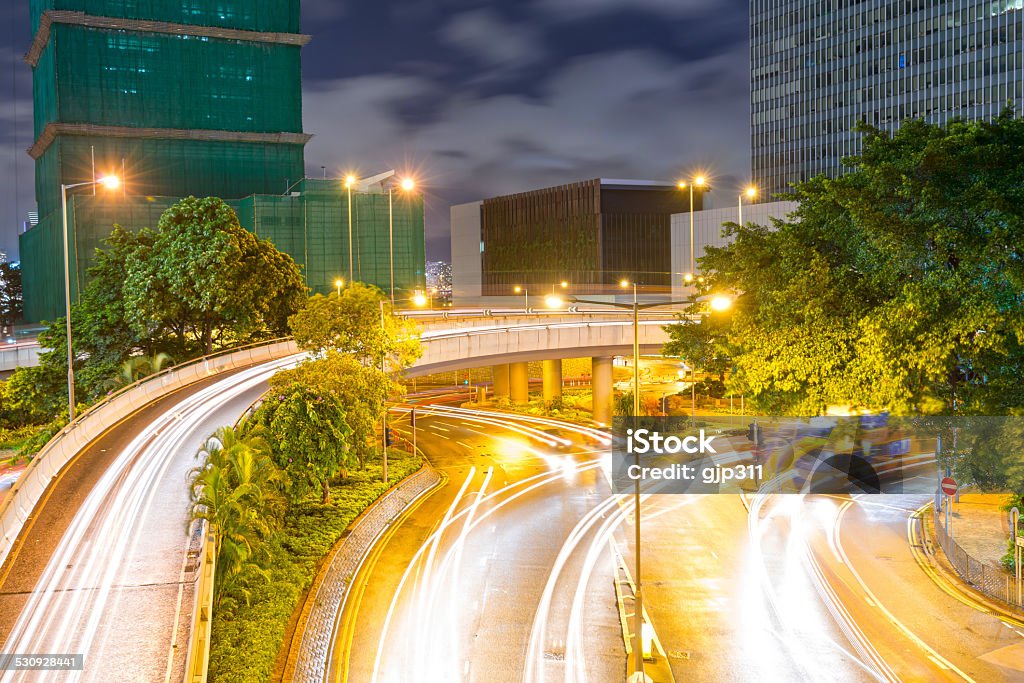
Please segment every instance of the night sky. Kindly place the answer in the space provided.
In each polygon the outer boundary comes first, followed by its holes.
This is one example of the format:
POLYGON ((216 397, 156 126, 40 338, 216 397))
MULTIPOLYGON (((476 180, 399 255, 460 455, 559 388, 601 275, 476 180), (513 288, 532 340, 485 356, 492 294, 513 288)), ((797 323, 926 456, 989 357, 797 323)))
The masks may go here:
MULTIPOLYGON (((303 0, 303 30, 314 38, 303 54, 305 131, 316 135, 306 149, 307 175, 340 175, 350 169, 367 176, 393 167, 419 178, 428 202, 427 259, 447 259, 450 204, 596 177, 671 180, 698 169, 708 172, 720 191, 710 196, 712 205, 728 205, 749 172, 749 85, 747 3, 734 0, 392 0, 379 2, 347 0, 303 0)), ((0 248, 15 254, 17 229, 27 211, 34 209, 32 160, 23 151, 32 143, 31 72, 21 59, 30 42, 27 0, 5 0, 0 10, 3 26, 0 50, 0 248)))

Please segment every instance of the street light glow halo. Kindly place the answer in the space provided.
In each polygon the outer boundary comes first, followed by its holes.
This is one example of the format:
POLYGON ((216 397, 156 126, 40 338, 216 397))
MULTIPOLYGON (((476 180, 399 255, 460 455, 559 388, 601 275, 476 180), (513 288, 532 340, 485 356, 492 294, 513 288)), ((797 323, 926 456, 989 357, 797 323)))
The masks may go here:
POLYGON ((401 182, 401 187, 404 191, 409 192, 415 189, 416 185, 415 181, 411 178, 406 177, 401 182))
POLYGON ((119 189, 121 185, 121 181, 119 177, 115 175, 109 175, 101 177, 96 182, 109 190, 114 190, 119 189))
POLYGON ((732 307, 732 300, 730 297, 723 295, 715 295, 710 301, 710 306, 712 310, 719 312, 723 312, 732 307))
POLYGON ((757 197, 758 193, 758 189, 755 185, 751 185, 746 188, 745 193, 748 198, 753 199, 757 197))
POLYGON ((556 294, 550 294, 545 297, 545 304, 548 308, 555 309, 560 308, 564 305, 564 301, 561 297, 556 294))
POLYGON ((624 278, 620 280, 619 285, 622 288, 627 288, 631 285, 630 281, 624 278))

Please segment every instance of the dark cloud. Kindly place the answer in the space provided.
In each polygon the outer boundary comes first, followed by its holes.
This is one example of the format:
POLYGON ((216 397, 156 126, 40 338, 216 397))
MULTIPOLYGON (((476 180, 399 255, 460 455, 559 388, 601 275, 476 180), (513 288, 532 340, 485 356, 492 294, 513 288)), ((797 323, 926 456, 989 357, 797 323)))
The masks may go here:
MULTIPOLYGON (((383 3, 342 0, 303 0, 303 30, 315 38, 303 53, 305 129, 316 136, 307 148, 307 169, 318 176, 322 165, 337 175, 350 170, 366 174, 394 168, 421 176, 428 200, 428 249, 431 258, 446 255, 449 204, 599 176, 669 179, 699 166, 717 175, 722 203, 749 168, 747 6, 737 0, 528 0, 399 0, 383 3)), ((32 204, 32 162, 23 152, 32 142, 30 70, 19 60, 30 40, 26 2, 0 8, 12 29, 0 55, 7 66, 7 92, 17 92, 18 122, 9 99, 0 96, 0 219, 6 234, 32 204), (13 158, 18 157, 18 192, 12 192, 13 158), (9 85, 11 73, 18 74, 15 90, 9 85)))

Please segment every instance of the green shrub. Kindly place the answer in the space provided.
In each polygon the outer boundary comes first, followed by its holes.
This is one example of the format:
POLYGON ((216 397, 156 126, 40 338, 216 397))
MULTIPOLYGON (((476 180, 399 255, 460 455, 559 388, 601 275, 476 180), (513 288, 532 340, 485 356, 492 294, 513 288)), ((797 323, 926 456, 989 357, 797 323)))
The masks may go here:
POLYGON ((322 504, 315 496, 291 505, 285 516, 283 527, 271 535, 267 542, 270 555, 267 572, 270 580, 250 586, 249 604, 240 598, 225 601, 225 608, 214 612, 209 679, 215 683, 250 683, 270 680, 279 651, 283 646, 290 618, 299 605, 299 600, 312 583, 321 561, 335 545, 353 520, 392 486, 419 469, 422 464, 421 458, 398 450, 389 450, 389 486, 381 482, 382 469, 380 461, 368 462, 366 469, 350 472, 348 478, 332 481, 332 503, 322 504))

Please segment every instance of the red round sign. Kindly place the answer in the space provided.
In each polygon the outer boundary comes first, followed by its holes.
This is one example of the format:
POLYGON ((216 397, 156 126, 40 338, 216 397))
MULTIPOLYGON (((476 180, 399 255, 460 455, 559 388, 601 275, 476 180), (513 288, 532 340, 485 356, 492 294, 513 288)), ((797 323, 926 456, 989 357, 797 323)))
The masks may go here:
POLYGON ((940 483, 940 487, 943 493, 948 496, 952 496, 956 495, 958 488, 957 482, 951 477, 944 477, 940 483))

